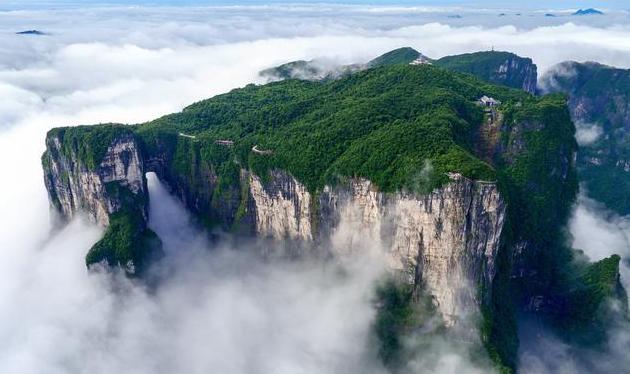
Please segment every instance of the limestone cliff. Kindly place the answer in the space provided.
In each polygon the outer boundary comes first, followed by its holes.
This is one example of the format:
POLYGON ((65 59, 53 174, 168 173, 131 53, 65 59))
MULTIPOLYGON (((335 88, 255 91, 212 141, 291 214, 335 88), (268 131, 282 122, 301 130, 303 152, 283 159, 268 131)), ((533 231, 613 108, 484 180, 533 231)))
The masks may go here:
MULTIPOLYGON (((124 134, 116 138, 108 147, 104 156, 96 168, 92 169, 79 157, 79 146, 64 149, 63 138, 63 133, 57 133, 47 137, 47 151, 42 158, 45 166, 45 182, 51 203, 63 219, 68 220, 80 212, 86 213, 92 221, 104 226, 109 225, 109 216, 123 208, 123 202, 112 186, 114 184, 124 188, 136 196, 144 196, 146 192, 146 181, 143 164, 135 138, 132 134, 124 134)), ((142 206, 142 211, 146 213, 146 206, 142 206)))
POLYGON ((143 271, 150 259, 161 254, 161 240, 147 227, 148 211, 148 195, 144 164, 136 138, 130 132, 116 129, 114 137, 111 132, 102 133, 101 129, 93 128, 85 131, 104 141, 103 150, 89 149, 71 134, 66 136, 64 129, 51 130, 46 139, 47 149, 42 158, 45 182, 53 211, 62 221, 66 221, 81 213, 86 214, 90 220, 107 228, 104 237, 92 247, 86 258, 87 267, 101 263, 124 268, 127 273, 132 274, 143 271), (95 159, 97 152, 100 157, 95 159))
MULTIPOLYGON (((333 254, 339 256, 348 251, 360 251, 366 237, 384 252, 384 257, 391 269, 402 274, 404 279, 432 295, 436 305, 448 324, 452 324, 480 305, 482 295, 477 286, 482 285, 482 290, 490 290, 495 274, 495 262, 505 215, 505 205, 494 183, 470 181, 458 174, 452 174, 448 184, 424 196, 407 193, 384 194, 366 179, 355 179, 335 187, 327 187, 316 197, 306 187, 288 173, 276 170, 265 179, 243 169, 247 187, 246 210, 241 218, 253 225, 250 230, 263 237, 318 242, 334 241, 333 254)), ((82 211, 100 225, 110 225, 110 217, 123 208, 122 194, 111 187, 112 183, 136 196, 145 226, 148 196, 144 174, 150 170, 157 170, 154 166, 147 168, 134 136, 126 134, 114 139, 95 170, 89 169, 72 149, 68 154, 62 149, 63 139, 54 135, 47 139, 48 150, 44 156, 47 164, 46 182, 52 203, 61 216, 67 219, 82 211)), ((209 178, 197 189, 181 195, 182 201, 194 209, 198 209, 204 190, 216 189, 215 179, 209 178)), ((216 216, 231 217, 236 215, 217 212, 216 216)))
POLYGON ((495 263, 505 216, 505 205, 494 183, 471 181, 458 174, 452 174, 450 183, 424 196, 407 193, 383 194, 366 179, 353 180, 347 188, 327 188, 320 198, 320 220, 327 222, 337 222, 335 226, 329 227, 331 239, 337 242, 331 247, 339 250, 361 251, 366 238, 383 250, 390 268, 399 272, 416 287, 424 290, 434 298, 434 303, 448 325, 452 325, 472 312, 477 311, 482 302, 482 297, 490 297, 489 292, 496 273, 495 263))
POLYGON ((406 298, 430 296, 447 325, 457 325, 480 308, 483 318, 482 339, 495 359, 514 369, 518 346, 512 302, 527 302, 530 297, 545 294, 562 269, 567 267, 561 232, 578 187, 574 168, 575 132, 563 95, 536 97, 519 90, 484 83, 472 76, 448 71, 471 66, 473 74, 501 85, 529 89, 535 66, 524 59, 513 63, 505 53, 487 53, 455 58, 448 70, 428 64, 410 65, 404 53, 387 64, 331 80, 314 82, 289 80, 261 86, 251 85, 189 106, 182 111, 134 126, 109 125, 59 129, 50 132, 43 161, 52 205, 67 219, 81 209, 108 228, 104 238, 88 253, 87 264, 106 262, 134 272, 143 267, 157 239, 146 228, 147 195, 143 174, 153 172, 207 228, 271 238, 283 244, 270 246, 327 256, 378 249, 391 270, 407 283, 406 298), (488 109, 478 104, 482 96, 489 96, 502 103, 491 110, 497 120, 487 121, 488 109))
POLYGON ((533 94, 537 92, 537 67, 531 59, 521 57, 509 52, 491 51, 487 51, 453 56, 448 56, 435 61, 434 63, 439 66, 447 69, 474 75, 485 81, 520 89, 533 94))
POLYGON ((318 198, 318 211, 311 210, 313 197, 303 185, 286 173, 275 171, 267 184, 258 177, 250 173, 250 193, 254 202, 255 230, 259 235, 282 239, 286 238, 303 240, 332 241, 334 245, 327 246, 338 256, 367 249, 363 247, 367 241, 383 251, 389 267, 402 275, 409 282, 425 290, 434 297, 435 303, 448 324, 452 324, 480 305, 482 295, 477 286, 482 285, 483 290, 490 290, 496 272, 495 263, 505 216, 505 205, 495 183, 470 181, 458 174, 452 174, 450 183, 424 196, 406 193, 386 194, 381 192, 368 180, 356 179, 335 188, 326 187, 318 198), (319 223, 317 232, 312 223, 314 219, 319 223))

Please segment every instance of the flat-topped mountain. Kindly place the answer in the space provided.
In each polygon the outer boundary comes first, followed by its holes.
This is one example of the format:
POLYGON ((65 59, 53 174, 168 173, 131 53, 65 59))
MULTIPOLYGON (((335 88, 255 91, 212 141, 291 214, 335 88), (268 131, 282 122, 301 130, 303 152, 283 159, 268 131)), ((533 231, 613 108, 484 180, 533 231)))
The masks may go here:
MULTIPOLYGON (((619 256, 592 264, 566 246, 563 231, 578 189, 575 129, 563 94, 536 96, 522 89, 524 80, 508 79, 514 55, 491 52, 433 61, 409 49, 399 49, 378 58, 371 63, 331 78, 309 62, 292 63, 281 70, 286 78, 294 78, 295 68, 318 75, 317 79, 286 79, 263 85, 250 85, 191 105, 180 112, 138 125, 109 124, 58 128, 49 131, 42 161, 52 210, 65 221, 81 211, 107 228, 103 238, 87 253, 86 264, 124 268, 130 275, 142 275, 161 252, 160 240, 147 226, 149 204, 145 174, 153 171, 208 229, 220 229, 238 235, 265 237, 284 243, 295 253, 324 256, 344 256, 327 245, 345 224, 354 228, 342 247, 360 254, 359 237, 377 244, 401 291, 402 303, 412 304, 427 299, 445 331, 474 331, 497 366, 507 371, 516 369, 516 308, 532 308, 572 336, 583 336, 603 326, 609 311, 605 299, 621 295, 618 273, 619 256), (491 67, 484 69, 470 68, 480 60, 491 67)), ((408 333, 421 330, 420 319, 386 317, 396 313, 401 303, 386 304, 379 312, 388 325, 377 331, 385 364, 390 364, 408 333)))

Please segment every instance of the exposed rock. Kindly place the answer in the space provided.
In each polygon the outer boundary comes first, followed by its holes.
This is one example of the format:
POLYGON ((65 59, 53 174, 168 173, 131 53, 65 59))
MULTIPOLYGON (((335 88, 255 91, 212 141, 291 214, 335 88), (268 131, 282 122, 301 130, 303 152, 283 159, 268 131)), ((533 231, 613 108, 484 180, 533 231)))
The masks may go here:
POLYGON ((589 197, 602 203, 608 208, 622 215, 630 214, 630 167, 626 166, 630 163, 630 70, 615 68, 595 63, 564 62, 553 67, 541 79, 541 86, 547 93, 562 92, 569 96, 568 105, 572 117, 578 129, 577 136, 581 146, 578 152, 577 165, 580 170, 581 178, 589 197))
MULTIPOLYGON (((109 147, 101 162, 95 170, 91 170, 80 158, 76 149, 63 150, 63 142, 59 135, 47 138, 47 151, 43 157, 45 168, 45 182, 51 203, 62 219, 69 220, 79 212, 85 212, 91 220, 105 227, 109 224, 109 216, 118 211, 124 206, 120 194, 113 193, 107 184, 114 183, 129 190, 132 194, 142 197, 146 194, 146 182, 143 163, 139 153, 137 142, 131 134, 124 134, 117 138, 109 147)), ((146 214, 146 206, 142 206, 142 211, 146 214)))
POLYGON ((450 326, 478 307, 482 301, 478 286, 483 284, 483 289, 489 290, 496 272, 495 263, 505 216, 505 205, 494 183, 474 182, 454 173, 450 183, 424 196, 402 193, 391 195, 380 193, 368 180, 353 180, 349 189, 328 189, 319 200, 322 211, 336 216, 323 218, 339 224, 332 228, 331 238, 337 242, 331 248, 353 251, 360 251, 366 239, 384 249, 389 266, 394 270, 401 272, 409 282, 421 287, 433 296, 436 306, 450 326))
POLYGON ((367 240, 383 251, 385 260, 393 271, 400 272, 408 282, 422 288, 434 297, 435 304, 450 325, 481 303, 482 294, 476 285, 482 284, 484 290, 490 290, 495 273, 494 265, 505 214, 505 205, 494 183, 473 182, 455 173, 447 185, 423 197, 407 193, 383 194, 368 180, 354 179, 343 185, 325 188, 314 205, 314 197, 305 186, 286 172, 275 170, 265 179, 245 170, 241 171, 241 183, 247 185, 247 195, 234 201, 234 192, 212 199, 217 180, 211 169, 199 183, 187 185, 158 159, 144 160, 132 135, 124 135, 116 138, 95 170, 91 170, 79 160, 75 152, 64 153, 61 139, 52 136, 48 140, 46 183, 52 203, 66 220, 83 210, 96 222, 107 227, 111 215, 119 211, 126 202, 107 185, 114 183, 138 197, 139 210, 146 212, 147 193, 145 175, 146 171, 154 170, 193 211, 212 210, 230 226, 235 223, 239 204, 245 204, 240 223, 254 226, 249 230, 263 237, 311 242, 333 241, 333 256, 364 250, 363 245, 367 240))
POLYGON ((269 183, 263 183, 259 177, 253 174, 249 174, 250 193, 255 203, 255 218, 256 232, 262 236, 270 236, 277 239, 289 238, 293 239, 312 240, 313 236, 311 225, 311 195, 306 188, 291 176, 275 170, 271 176, 269 183))
POLYGON ((497 51, 488 51, 444 57, 433 62, 436 65, 451 70, 474 75, 483 80, 496 84, 504 85, 509 87, 518 88, 530 93, 535 93, 537 89, 537 67, 531 59, 518 56, 512 53, 497 51))

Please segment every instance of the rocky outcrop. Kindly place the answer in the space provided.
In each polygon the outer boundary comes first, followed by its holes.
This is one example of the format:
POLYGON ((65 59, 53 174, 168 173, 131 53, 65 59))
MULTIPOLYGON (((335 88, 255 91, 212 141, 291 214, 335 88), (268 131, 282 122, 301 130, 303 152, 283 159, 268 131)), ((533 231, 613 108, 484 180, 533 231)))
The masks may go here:
POLYGON ((331 240, 336 242, 330 247, 342 252, 365 250, 365 242, 371 242, 383 250, 390 268, 399 272, 407 281, 428 292, 434 299, 435 304, 447 323, 452 325, 472 311, 477 311, 483 297, 489 297, 489 293, 480 292, 480 285, 482 290, 490 290, 496 272, 495 263, 505 217, 505 204, 499 193, 495 183, 475 182, 467 179, 458 174, 452 174, 450 183, 424 196, 404 193, 392 194, 381 193, 368 180, 353 180, 347 189, 341 188, 327 189, 320 198, 321 216, 319 220, 336 223, 333 227, 329 227, 331 240))
POLYGON ((389 268, 398 273, 408 282, 428 292, 447 323, 452 325, 472 311, 476 311, 489 292, 481 292, 479 288, 490 291, 496 271, 495 263, 505 217, 506 207, 495 183, 471 181, 458 174, 452 174, 450 182, 443 187, 423 196, 406 193, 386 194, 381 192, 367 179, 355 179, 334 188, 328 186, 317 198, 317 211, 312 209, 314 196, 288 173, 274 171, 267 182, 250 173, 250 193, 254 202, 253 206, 257 233, 262 236, 324 242, 330 242, 325 246, 337 257, 353 252, 381 250, 389 268), (318 222, 317 231, 313 222, 318 222))
MULTIPOLYGON (((103 226, 109 225, 109 216, 123 208, 124 203, 117 187, 122 187, 134 195, 144 198, 147 190, 143 162, 134 136, 130 134, 124 134, 116 138, 108 148, 100 163, 94 168, 90 168, 87 163, 81 158, 78 146, 74 148, 65 146, 61 133, 47 137, 47 150, 43 157, 45 183, 51 204, 62 219, 69 220, 80 212, 86 213, 91 220, 103 226)), ((146 218, 146 205, 141 208, 146 218)))
POLYGON ((506 59, 498 68, 495 73, 496 79, 507 82, 520 82, 521 84, 520 88, 527 92, 534 94, 537 90, 537 67, 529 60, 516 57, 512 57, 506 59))
POLYGON ((86 264, 88 268, 97 265, 121 267, 128 275, 141 274, 153 260, 163 256, 161 239, 147 227, 148 213, 148 193, 143 159, 138 142, 131 132, 117 129, 113 131, 107 127, 92 133, 84 128, 68 135, 65 129, 52 130, 47 136, 47 149, 42 158, 45 172, 45 182, 53 211, 63 221, 67 221, 79 213, 85 214, 94 222, 106 228, 103 238, 95 244, 86 255, 86 264), (80 141, 82 136, 95 140, 89 144, 80 141))
POLYGON ((537 91, 537 67, 531 59, 521 57, 512 53, 496 51, 486 51, 460 55, 450 56, 434 61, 435 65, 451 70, 474 75, 483 80, 492 83, 520 89, 533 94, 537 91))
POLYGON ((278 239, 288 238, 292 239, 313 240, 313 231, 311 225, 311 195, 306 188, 290 175, 277 171, 273 171, 269 183, 264 183, 261 178, 249 172, 249 190, 254 203, 256 233, 265 236, 269 236, 278 239))
MULTIPOLYGON (((214 217, 223 217, 228 225, 241 224, 252 225, 249 231, 263 237, 313 243, 312 248, 330 248, 331 255, 342 256, 351 252, 368 250, 365 244, 382 252, 389 267, 410 283, 429 292, 447 323, 452 324, 476 308, 488 294, 479 290, 490 290, 495 273, 495 263, 505 215, 505 205, 494 183, 474 182, 456 174, 450 175, 450 183, 424 196, 407 193, 386 194, 381 192, 367 179, 354 179, 335 187, 327 187, 315 196, 301 183, 288 173, 276 169, 264 178, 242 169, 238 181, 245 192, 240 198, 233 193, 217 194, 217 179, 211 171, 212 167, 203 167, 208 177, 187 186, 184 179, 156 158, 145 158, 132 134, 124 134, 115 138, 96 167, 90 168, 81 159, 79 150, 67 149, 61 136, 49 136, 45 155, 46 183, 52 204, 62 217, 70 219, 81 210, 104 227, 110 225, 110 220, 123 208, 143 212, 141 226, 146 227, 146 204, 148 200, 145 173, 154 170, 191 210, 199 212, 226 210, 214 213, 214 217)), ((130 268, 129 259, 125 259, 124 266, 130 268)), ((92 256, 100 260, 108 256, 92 256)), ((137 240, 145 240, 142 233, 137 240)))
POLYGON ((604 204, 610 209, 622 215, 630 214, 630 150, 630 70, 615 68, 595 63, 564 62, 553 67, 541 78, 541 86, 545 92, 561 92, 569 96, 568 105, 577 128, 576 138, 580 144, 577 159, 577 163, 585 189, 590 197, 604 204))

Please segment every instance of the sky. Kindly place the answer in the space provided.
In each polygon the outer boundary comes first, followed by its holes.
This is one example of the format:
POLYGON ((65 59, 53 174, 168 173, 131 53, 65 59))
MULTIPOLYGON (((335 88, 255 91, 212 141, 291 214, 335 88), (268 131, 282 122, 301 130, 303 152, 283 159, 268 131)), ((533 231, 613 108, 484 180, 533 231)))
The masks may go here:
MULTIPOLYGON (((630 19, 624 11, 600 17, 544 17, 544 12, 513 10, 500 18, 496 10, 473 8, 414 5, 393 6, 313 4, 260 6, 128 7, 128 1, 113 7, 61 6, 59 2, 4 2, 1 9, 23 9, 0 13, 0 240, 0 372, 41 373, 181 372, 205 373, 210 366, 216 372, 250 373, 256 370, 281 373, 356 372, 383 373, 369 346, 355 343, 365 339, 375 314, 368 290, 383 269, 371 257, 332 265, 296 263, 262 264, 242 249, 258 247, 259 243, 215 248, 220 255, 207 256, 208 244, 190 223, 188 214, 151 175, 152 211, 150 224, 164 240, 173 265, 168 283, 157 294, 121 277, 85 272, 84 255, 103 231, 79 218, 59 232, 52 230, 40 162, 46 131, 55 126, 111 122, 138 123, 177 111, 189 104, 251 83, 264 84, 257 71, 293 60, 319 58, 337 64, 364 62, 396 47, 411 46, 431 57, 497 48, 533 58, 542 74, 563 60, 596 61, 630 69, 630 19), (48 33, 43 36, 15 35, 17 31, 34 29, 48 33)), ((616 251, 628 258, 628 218, 614 216, 583 196, 577 206, 569 228, 574 234, 574 243, 596 261, 616 251)), ((411 372, 476 373, 485 370, 468 362, 466 351, 437 340, 413 360, 411 372)), ((555 357, 528 351, 522 357, 533 373, 557 372, 546 364, 555 357)), ((568 373, 577 371, 568 350, 550 337, 548 352, 561 352, 568 373)), ((598 361, 630 364, 623 354, 598 361)), ((627 347, 627 335, 620 330, 617 347, 627 347)), ((558 1, 552 5, 561 8, 583 5, 558 1)))
POLYGON ((448 6, 477 7, 525 9, 571 9, 592 8, 616 10, 628 10, 630 7, 626 0, 550 0, 543 2, 533 2, 529 3, 518 0, 425 0, 347 0, 343 1, 323 0, 312 1, 298 0, 244 0, 240 1, 232 0, 85 0, 81 1, 71 0, 31 0, 21 1, 9 0, 0 5, 0 9, 13 9, 69 6, 108 5, 179 6, 188 6, 193 5, 197 6, 236 5, 284 4, 343 4, 389 6, 432 6, 439 7, 448 6))

